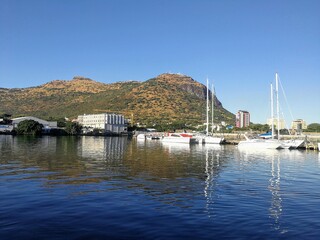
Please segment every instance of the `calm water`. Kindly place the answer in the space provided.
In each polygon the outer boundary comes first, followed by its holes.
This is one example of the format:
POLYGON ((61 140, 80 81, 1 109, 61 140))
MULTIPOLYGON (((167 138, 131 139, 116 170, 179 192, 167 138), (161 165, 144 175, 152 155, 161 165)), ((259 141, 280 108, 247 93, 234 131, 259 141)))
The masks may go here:
POLYGON ((1 135, 0 143, 0 239, 199 239, 320 239, 320 156, 318 152, 290 150, 255 152, 240 151, 235 146, 210 146, 165 145, 159 141, 138 142, 134 139, 93 137, 44 137, 40 138, 7 136, 1 135))

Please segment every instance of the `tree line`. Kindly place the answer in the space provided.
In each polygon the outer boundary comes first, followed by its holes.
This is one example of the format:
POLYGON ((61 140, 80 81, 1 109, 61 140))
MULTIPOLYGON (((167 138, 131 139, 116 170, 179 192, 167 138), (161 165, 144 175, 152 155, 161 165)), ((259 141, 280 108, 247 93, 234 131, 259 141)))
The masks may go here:
MULTIPOLYGON (((19 123, 16 128, 13 129, 13 134, 22 135, 42 135, 44 126, 38 122, 33 120, 24 120, 19 123)), ((82 127, 79 123, 75 122, 71 122, 69 121, 65 123, 63 128, 55 129, 51 129, 51 130, 50 134, 57 135, 76 135, 81 133, 82 127)))

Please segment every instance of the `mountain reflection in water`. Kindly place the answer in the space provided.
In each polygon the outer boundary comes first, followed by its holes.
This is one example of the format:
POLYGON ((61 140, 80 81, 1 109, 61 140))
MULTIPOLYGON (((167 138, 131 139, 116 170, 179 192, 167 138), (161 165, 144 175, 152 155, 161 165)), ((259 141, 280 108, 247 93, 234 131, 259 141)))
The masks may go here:
POLYGON ((0 190, 2 194, 0 201, 0 239, 146 239, 197 239, 230 238, 237 239, 264 238, 293 238, 314 239, 320 236, 319 184, 320 154, 315 152, 280 150, 252 151, 239 149, 235 146, 172 144, 166 144, 156 140, 139 141, 125 137, 29 137, 0 135, 0 190))

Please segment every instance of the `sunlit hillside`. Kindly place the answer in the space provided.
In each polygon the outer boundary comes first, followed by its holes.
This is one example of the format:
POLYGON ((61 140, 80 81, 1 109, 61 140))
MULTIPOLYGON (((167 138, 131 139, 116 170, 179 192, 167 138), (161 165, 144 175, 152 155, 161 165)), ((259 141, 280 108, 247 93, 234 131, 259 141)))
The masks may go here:
MULTIPOLYGON (((82 77, 75 77, 71 80, 55 80, 37 87, 8 89, 0 88, 0 113, 12 114, 14 116, 23 116, 30 115, 46 119, 55 119, 63 117, 73 118, 80 114, 87 114, 107 112, 122 113, 127 117, 134 116, 134 122, 148 125, 157 124, 164 124, 174 122, 183 122, 187 124, 199 124, 205 122, 206 87, 202 84, 185 75, 177 74, 163 74, 143 82, 133 81, 119 82, 110 84, 106 84, 82 77)), ((215 117, 217 122, 223 120, 227 122, 233 123, 235 116, 223 108, 221 102, 215 98, 215 117)))

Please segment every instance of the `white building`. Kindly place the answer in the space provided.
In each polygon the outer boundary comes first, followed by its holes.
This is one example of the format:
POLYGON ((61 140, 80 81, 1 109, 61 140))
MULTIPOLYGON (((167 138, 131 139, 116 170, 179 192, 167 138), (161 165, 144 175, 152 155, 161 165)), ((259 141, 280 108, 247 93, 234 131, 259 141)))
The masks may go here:
POLYGON ((307 123, 302 119, 296 119, 298 120, 294 120, 291 124, 291 128, 295 130, 307 129, 307 123))
POLYGON ((250 113, 248 111, 240 110, 236 113, 236 126, 237 128, 241 128, 248 127, 250 124, 250 113))
POLYGON ((103 131, 104 132, 110 132, 119 134, 122 133, 127 133, 127 122, 123 115, 106 113, 101 113, 103 114, 89 114, 79 115, 77 119, 78 123, 82 125, 84 129, 82 130, 90 132, 94 129, 98 129, 103 131))
POLYGON ((14 128, 18 126, 19 123, 25 120, 33 120, 41 124, 42 124, 45 129, 57 128, 57 122, 55 121, 49 121, 43 120, 35 117, 29 116, 25 116, 27 117, 21 117, 12 119, 12 124, 14 128))
MULTIPOLYGON (((283 119, 279 119, 279 129, 286 129, 285 120, 283 119)), ((278 129, 278 122, 277 118, 273 118, 273 123, 276 129, 278 129)), ((267 120, 267 124, 270 126, 272 126, 272 118, 270 118, 267 120)))

